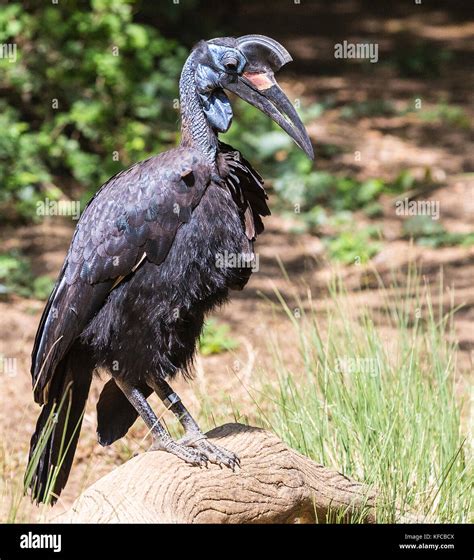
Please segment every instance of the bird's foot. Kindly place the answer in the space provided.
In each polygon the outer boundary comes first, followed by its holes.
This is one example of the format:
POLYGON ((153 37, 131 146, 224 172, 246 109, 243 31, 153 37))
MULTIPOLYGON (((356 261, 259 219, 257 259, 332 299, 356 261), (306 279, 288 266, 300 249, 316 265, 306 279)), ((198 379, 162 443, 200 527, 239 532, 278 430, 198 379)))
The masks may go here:
POLYGON ((175 441, 171 439, 164 441, 160 439, 156 439, 148 451, 155 451, 159 450, 166 451, 176 456, 189 464, 196 466, 207 466, 208 460, 209 460, 205 453, 200 450, 175 441))
POLYGON ((240 467, 240 460, 236 454, 224 448, 220 447, 209 441, 205 435, 201 433, 193 434, 187 434, 176 443, 185 445, 189 448, 195 449, 206 456, 207 460, 212 463, 216 464, 220 466, 223 465, 233 470, 234 471, 236 467, 240 467))

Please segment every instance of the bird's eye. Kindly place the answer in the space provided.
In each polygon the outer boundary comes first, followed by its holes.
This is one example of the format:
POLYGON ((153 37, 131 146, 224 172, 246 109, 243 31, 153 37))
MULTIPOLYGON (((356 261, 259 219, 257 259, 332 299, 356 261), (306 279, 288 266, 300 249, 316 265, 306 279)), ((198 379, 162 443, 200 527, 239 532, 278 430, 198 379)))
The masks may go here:
POLYGON ((238 61, 235 59, 228 59, 224 64, 226 71, 231 72, 236 72, 238 69, 238 61))

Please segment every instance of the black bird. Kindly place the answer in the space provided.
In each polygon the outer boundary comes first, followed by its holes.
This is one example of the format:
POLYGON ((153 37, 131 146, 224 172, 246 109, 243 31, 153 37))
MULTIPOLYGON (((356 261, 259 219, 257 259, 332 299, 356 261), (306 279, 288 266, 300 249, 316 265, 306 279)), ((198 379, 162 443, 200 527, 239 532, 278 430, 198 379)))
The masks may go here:
POLYGON ((311 159, 313 155, 311 143, 296 110, 274 80, 274 72, 293 59, 277 41, 257 34, 237 38, 222 38, 198 42, 183 67, 180 82, 181 142, 178 147, 138 163, 108 180, 87 205, 77 226, 66 259, 40 321, 32 354, 32 375, 35 401, 43 407, 31 440, 29 469, 25 479, 36 501, 54 502, 67 482, 80 431, 84 409, 94 371, 105 370, 111 377, 102 390, 97 406, 99 444, 107 446, 125 435, 139 414, 153 435, 152 449, 169 451, 190 464, 220 463, 232 468, 240 461, 234 454, 209 442, 167 381, 180 372, 190 375, 193 357, 206 314, 227 300, 230 289, 243 289, 252 271, 253 241, 263 230, 262 216, 270 215, 261 177, 239 152, 218 140, 218 133, 229 130, 233 111, 224 90, 233 92, 268 115, 286 131, 311 159), (179 442, 171 439, 146 400, 154 390, 178 418, 186 433, 179 442))

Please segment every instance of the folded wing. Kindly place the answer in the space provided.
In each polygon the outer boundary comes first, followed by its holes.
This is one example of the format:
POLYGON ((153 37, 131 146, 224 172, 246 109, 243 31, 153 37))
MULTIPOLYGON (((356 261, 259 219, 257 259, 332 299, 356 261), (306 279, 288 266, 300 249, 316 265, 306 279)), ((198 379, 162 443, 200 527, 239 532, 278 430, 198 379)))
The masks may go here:
POLYGON ((90 320, 101 307, 113 287, 124 277, 132 273, 144 258, 158 265, 166 258, 179 226, 189 220, 193 208, 197 205, 209 182, 209 172, 206 165, 192 152, 178 148, 137 164, 115 176, 105 183, 86 207, 77 226, 65 261, 42 316, 33 347, 31 371, 36 402, 43 404, 48 401, 48 388, 53 378, 56 367, 90 320))

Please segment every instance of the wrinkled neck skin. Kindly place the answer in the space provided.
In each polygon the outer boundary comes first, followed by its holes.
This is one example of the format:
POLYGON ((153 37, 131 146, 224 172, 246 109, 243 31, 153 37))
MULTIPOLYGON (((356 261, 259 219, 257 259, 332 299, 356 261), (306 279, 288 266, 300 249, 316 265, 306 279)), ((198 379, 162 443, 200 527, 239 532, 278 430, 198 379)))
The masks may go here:
POLYGON ((184 65, 181 75, 179 86, 181 118, 181 144, 184 146, 191 146, 199 150, 203 153, 210 164, 215 164, 218 143, 217 136, 209 123, 203 110, 196 86, 194 74, 195 69, 194 57, 192 53, 184 65))

